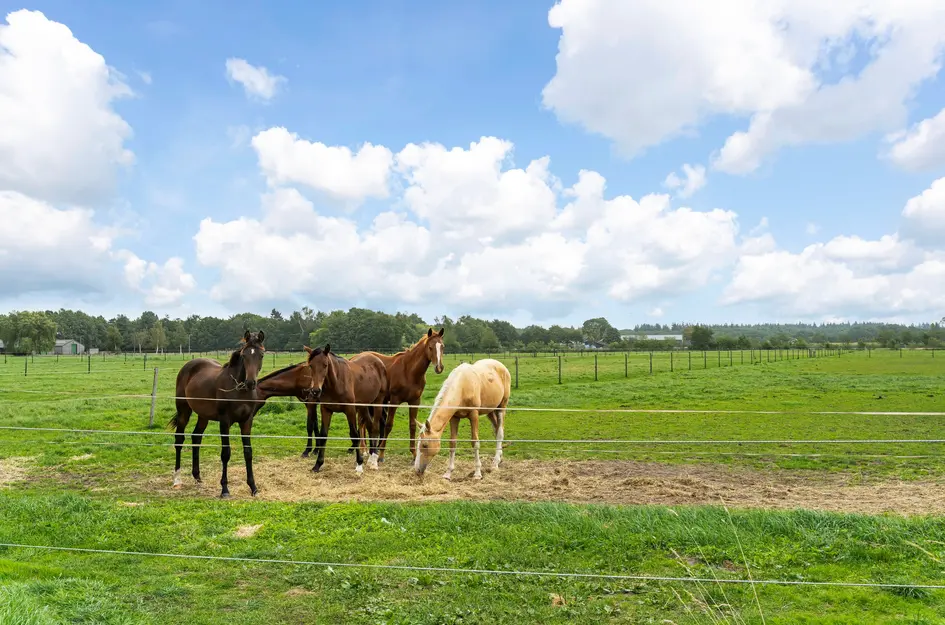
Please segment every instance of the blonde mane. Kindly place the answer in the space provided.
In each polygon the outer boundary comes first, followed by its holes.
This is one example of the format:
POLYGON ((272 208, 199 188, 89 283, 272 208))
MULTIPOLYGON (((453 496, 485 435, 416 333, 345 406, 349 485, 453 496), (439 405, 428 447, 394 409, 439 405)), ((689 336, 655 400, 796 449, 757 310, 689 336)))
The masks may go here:
POLYGON ((419 434, 424 434, 429 431, 429 427, 431 423, 432 416, 435 415, 442 402, 447 398, 447 394, 451 391, 455 382, 460 376, 460 372, 472 366, 467 363, 461 363, 449 374, 441 387, 434 400, 431 410, 430 415, 425 422, 421 426, 419 434))

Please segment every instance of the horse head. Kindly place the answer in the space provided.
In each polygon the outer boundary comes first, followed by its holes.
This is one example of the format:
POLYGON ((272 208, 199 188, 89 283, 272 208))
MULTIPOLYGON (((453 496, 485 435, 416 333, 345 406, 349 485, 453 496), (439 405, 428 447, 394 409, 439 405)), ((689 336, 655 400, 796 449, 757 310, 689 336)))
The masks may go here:
POLYGON ((241 347, 231 357, 230 366, 239 370, 238 377, 234 377, 239 390, 245 389, 254 390, 256 386, 258 376, 262 367, 265 350, 264 344, 265 334, 261 329, 257 334, 247 330, 241 341, 241 347))
POLYGON ((325 349, 317 348, 313 349, 307 346, 303 347, 308 353, 308 362, 311 373, 311 382, 310 395, 313 400, 318 400, 322 394, 324 385, 326 381, 332 373, 332 357, 330 344, 326 344, 325 349))
POLYGON ((419 430, 417 436, 416 454, 414 466, 417 475, 423 476, 429 463, 438 453, 441 447, 441 437, 434 434, 431 430, 431 422, 429 417, 422 425, 419 430))
POLYGON ((444 369, 443 360, 444 347, 443 337, 445 328, 442 328, 435 334, 432 328, 429 328, 425 341, 425 354, 429 361, 433 363, 436 374, 442 374, 444 369))

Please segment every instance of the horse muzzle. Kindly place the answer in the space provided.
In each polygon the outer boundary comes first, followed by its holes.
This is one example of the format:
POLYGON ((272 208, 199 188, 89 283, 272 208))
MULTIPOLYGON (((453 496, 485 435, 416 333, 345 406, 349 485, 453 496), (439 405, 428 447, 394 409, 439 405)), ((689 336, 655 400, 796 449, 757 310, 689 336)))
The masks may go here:
POLYGON ((250 380, 245 382, 245 385, 247 389, 251 391, 256 389, 257 387, 257 381, 255 380, 250 380))

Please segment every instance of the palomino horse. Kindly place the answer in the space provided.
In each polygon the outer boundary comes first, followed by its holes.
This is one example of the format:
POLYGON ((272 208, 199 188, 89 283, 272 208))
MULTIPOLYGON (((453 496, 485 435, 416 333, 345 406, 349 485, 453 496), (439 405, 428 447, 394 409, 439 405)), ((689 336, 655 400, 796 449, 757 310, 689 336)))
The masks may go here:
POLYGON ((176 383, 176 413, 168 425, 176 428, 175 444, 176 452, 174 488, 182 487, 180 475, 181 453, 185 437, 184 431, 193 413, 197 413, 197 423, 192 433, 193 453, 192 473, 195 480, 201 482, 199 463, 199 448, 205 428, 211 420, 219 422, 221 435, 222 487, 221 498, 229 497, 227 482, 227 465, 231 455, 229 431, 232 424, 239 424, 247 475, 247 482, 254 497, 258 492, 253 475, 251 433, 253 418, 258 409, 256 387, 258 374, 262 366, 265 349, 263 343, 265 336, 264 332, 253 333, 246 331, 240 348, 232 353, 227 364, 223 365, 214 360, 201 358, 187 362, 179 371, 176 383))
POLYGON ((407 402, 409 412, 410 452, 416 456, 416 434, 418 409, 425 386, 427 371, 432 361, 436 373, 441 375, 444 369, 443 362, 444 346, 443 342, 444 328, 435 333, 430 327, 426 335, 408 349, 392 356, 384 355, 374 352, 367 352, 379 357, 386 367, 390 383, 390 404, 387 409, 386 426, 380 445, 379 462, 383 462, 387 439, 393 427, 395 414, 400 405, 407 402))
POLYGON ((389 383, 386 369, 380 359, 369 353, 361 353, 347 360, 332 353, 329 343, 324 349, 304 347, 309 353, 308 362, 312 372, 312 398, 320 403, 321 429, 316 443, 317 459, 312 471, 320 471, 324 463, 325 449, 332 414, 339 412, 346 414, 351 439, 356 455, 356 473, 362 473, 364 461, 360 444, 359 422, 369 425, 370 456, 368 466, 376 470, 378 466, 377 446, 380 431, 384 429, 385 412, 383 406, 389 402, 389 383), (371 404, 359 406, 355 404, 371 404))
POLYGON ((448 422, 451 427, 450 454, 448 469, 443 476, 448 481, 454 468, 457 437, 460 418, 470 418, 472 446, 474 450, 475 466, 474 479, 482 479, 478 425, 480 414, 486 413, 494 428, 496 439, 496 451, 492 466, 493 470, 498 469, 502 456, 502 443, 504 436, 504 418, 510 395, 511 376, 507 368, 499 361, 492 359, 482 359, 472 364, 462 363, 449 374, 435 400, 429 417, 420 429, 415 466, 416 474, 423 475, 429 462, 439 452, 443 430, 448 422))

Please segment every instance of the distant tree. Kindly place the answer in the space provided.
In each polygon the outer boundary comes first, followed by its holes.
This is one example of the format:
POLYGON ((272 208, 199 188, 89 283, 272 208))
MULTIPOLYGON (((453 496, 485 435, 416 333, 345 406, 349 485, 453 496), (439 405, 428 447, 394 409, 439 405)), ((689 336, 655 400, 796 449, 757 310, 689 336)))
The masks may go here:
POLYGON ((116 324, 110 324, 107 330, 105 348, 110 351, 116 352, 121 350, 123 345, 123 338, 121 333, 116 324))
POLYGON ((692 327, 691 337, 690 341, 692 349, 699 350, 707 350, 713 348, 713 330, 706 326, 697 325, 692 327))
POLYGON ((614 328, 605 318, 601 317, 586 320, 582 326, 583 340, 591 345, 601 346, 607 343, 609 338, 620 341, 619 331, 614 328))
POLYGON ((56 339, 56 324, 45 312, 15 311, 8 315, 0 317, 0 336, 9 351, 17 351, 37 353, 48 352, 52 350, 56 339))

